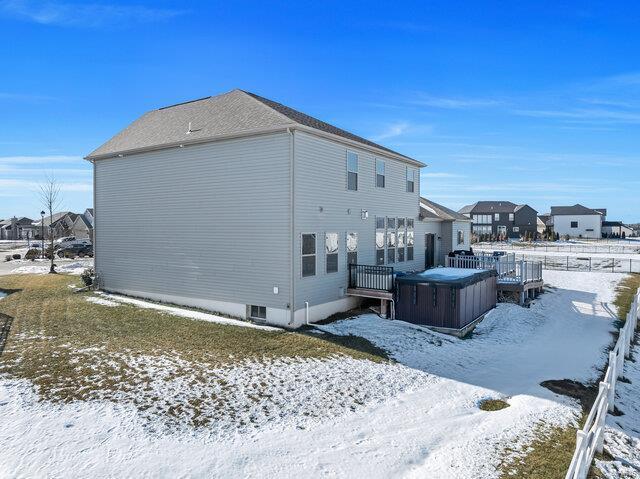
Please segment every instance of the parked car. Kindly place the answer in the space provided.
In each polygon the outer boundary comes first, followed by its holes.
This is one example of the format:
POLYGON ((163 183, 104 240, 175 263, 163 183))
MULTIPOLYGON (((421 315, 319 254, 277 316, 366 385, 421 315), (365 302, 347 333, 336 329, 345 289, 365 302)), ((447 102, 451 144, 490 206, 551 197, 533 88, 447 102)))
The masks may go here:
POLYGON ((448 255, 449 257, 464 256, 474 256, 473 250, 469 249, 471 250, 457 250, 451 251, 448 255))
POLYGON ((70 246, 64 247, 59 249, 57 253, 58 257, 63 258, 74 258, 77 256, 81 258, 86 256, 93 257, 93 246, 79 243, 77 243, 70 246))

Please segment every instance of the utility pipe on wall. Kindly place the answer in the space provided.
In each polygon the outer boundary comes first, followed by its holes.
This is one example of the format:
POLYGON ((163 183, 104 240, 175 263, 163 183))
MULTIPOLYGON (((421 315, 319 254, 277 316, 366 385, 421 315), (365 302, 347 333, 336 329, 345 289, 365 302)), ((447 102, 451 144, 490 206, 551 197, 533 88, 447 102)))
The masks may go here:
POLYGON ((305 301, 305 322, 308 327, 309 324, 309 302, 307 301, 305 301))

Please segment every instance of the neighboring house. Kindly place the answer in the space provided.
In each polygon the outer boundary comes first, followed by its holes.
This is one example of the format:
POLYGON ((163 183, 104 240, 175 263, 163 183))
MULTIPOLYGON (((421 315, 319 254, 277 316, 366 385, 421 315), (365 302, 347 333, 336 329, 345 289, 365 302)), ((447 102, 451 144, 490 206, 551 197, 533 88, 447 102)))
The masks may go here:
POLYGON ((593 238, 598 239, 602 237, 602 224, 603 220, 606 216, 606 209, 594 209, 586 207, 580 204, 576 204, 572 206, 552 206, 550 213, 553 231, 561 236, 588 238, 593 238))
POLYGON ((424 229, 419 217, 420 162, 271 100, 238 89, 228 93, 150 111, 86 157, 94 164, 96 273, 102 289, 168 302, 204 308, 238 317, 245 317, 294 328, 355 307, 360 299, 347 295, 349 264, 392 266, 401 272, 424 269, 424 229), (123 241, 123 231, 131 238, 144 237, 144 248, 131 248, 131 241, 123 241), (172 222, 174 234, 167 234, 167 223, 172 222))
POLYGON ((445 265, 445 258, 451 251, 460 250, 469 250, 471 246, 471 220, 465 216, 428 199, 420 197, 420 217, 425 229, 425 268, 445 265))
POLYGON ((629 237, 633 235, 634 231, 632 227, 624 224, 620 221, 602 221, 602 235, 605 237, 610 237, 616 235, 619 237, 626 236, 624 237, 629 237))
POLYGON ((93 240, 93 227, 91 223, 87 217, 83 214, 78 214, 75 219, 71 229, 72 235, 79 239, 88 239, 93 240))
POLYGON ((72 234, 71 230, 77 214, 68 211, 56 212, 52 216, 48 215, 44 215, 44 229, 42 230, 42 220, 33 223, 36 231, 36 237, 40 238, 42 233, 40 232, 44 230, 44 238, 48 240, 52 231, 54 238, 69 236, 72 234))
POLYGON ((472 233, 479 238, 486 237, 505 238, 518 238, 528 236, 535 237, 537 230, 537 211, 525 204, 518 205, 508 201, 479 201, 470 205, 465 206, 458 212, 473 220, 472 233))
POLYGON ((546 234, 548 238, 553 231, 553 227, 552 218, 549 212, 545 214, 542 214, 537 216, 537 230, 540 235, 544 235, 546 234))
POLYGON ((19 240, 34 239, 34 230, 33 222, 31 219, 24 217, 19 218, 15 217, 9 219, 0 221, 0 240, 19 240))

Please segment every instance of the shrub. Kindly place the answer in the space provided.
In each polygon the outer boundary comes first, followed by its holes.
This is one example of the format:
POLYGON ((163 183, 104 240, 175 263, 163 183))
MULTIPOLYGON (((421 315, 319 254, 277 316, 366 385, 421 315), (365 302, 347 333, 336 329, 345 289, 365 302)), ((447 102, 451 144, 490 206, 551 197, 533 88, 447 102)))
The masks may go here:
POLYGON ((17 260, 21 259, 21 255, 16 253, 17 254, 13 254, 12 257, 13 259, 17 260))
POLYGON ((32 260, 38 258, 40 255, 40 251, 36 249, 29 249, 25 255, 24 258, 28 260, 32 260))
POLYGON ((85 285, 87 287, 88 287, 92 286, 94 282, 95 272, 93 268, 88 268, 83 271, 81 275, 81 279, 85 285))
POLYGON ((5 257, 5 261, 9 262, 10 261, 12 260, 12 256, 10 255, 6 255, 5 257))

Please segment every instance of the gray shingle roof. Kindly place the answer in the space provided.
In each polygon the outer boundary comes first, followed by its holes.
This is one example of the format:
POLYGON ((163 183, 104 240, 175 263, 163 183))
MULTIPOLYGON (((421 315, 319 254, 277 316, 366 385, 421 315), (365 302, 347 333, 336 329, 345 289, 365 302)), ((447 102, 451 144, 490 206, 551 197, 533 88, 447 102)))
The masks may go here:
POLYGON ((511 213, 515 212, 518 205, 508 201, 479 201, 473 204, 465 206, 458 211, 460 213, 477 213, 481 214, 496 213, 511 213))
POLYGON ((586 207, 580 204, 576 204, 572 206, 552 206, 550 213, 552 216, 575 215, 602 215, 602 212, 597 210, 586 207))
POLYGON ((147 112, 90 154, 85 158, 93 159, 149 149, 155 149, 197 142, 212 141, 220 137, 301 126, 328 133, 399 156, 411 162, 420 163, 413 159, 286 106, 255 94, 236 89, 227 93, 170 106, 147 112))
POLYGON ((444 206, 422 197, 420 199, 420 215, 424 218, 436 218, 448 221, 471 221, 469 218, 444 206))

